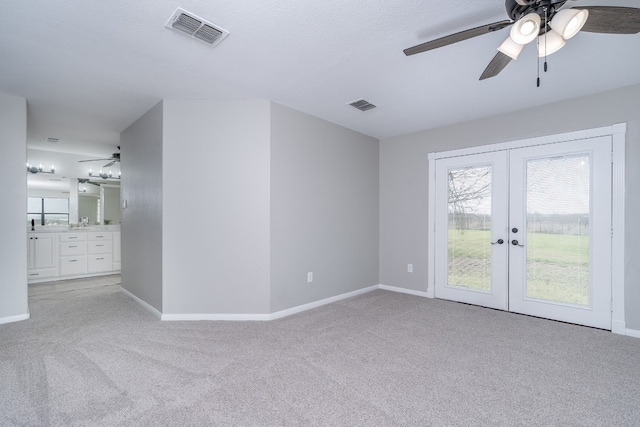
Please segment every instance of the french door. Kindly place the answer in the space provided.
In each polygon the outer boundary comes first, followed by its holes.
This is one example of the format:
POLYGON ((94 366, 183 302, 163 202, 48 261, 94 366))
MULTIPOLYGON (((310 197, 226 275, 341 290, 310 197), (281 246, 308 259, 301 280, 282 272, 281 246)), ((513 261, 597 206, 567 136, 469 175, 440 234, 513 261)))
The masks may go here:
POLYGON ((435 163, 436 184, 435 233, 435 297, 606 329, 611 328, 611 136, 439 159, 435 163))

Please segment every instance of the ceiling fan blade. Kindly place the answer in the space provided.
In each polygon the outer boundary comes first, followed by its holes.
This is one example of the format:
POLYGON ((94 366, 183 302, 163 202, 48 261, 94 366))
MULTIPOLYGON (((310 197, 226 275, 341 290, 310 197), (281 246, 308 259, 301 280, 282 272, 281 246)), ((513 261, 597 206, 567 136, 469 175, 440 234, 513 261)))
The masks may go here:
POLYGON ((97 161, 114 160, 111 158, 105 158, 101 159, 94 159, 80 160, 77 162, 90 162, 97 161))
POLYGON ((446 46, 452 44, 504 28, 514 23, 508 20, 505 20, 485 25, 453 34, 434 40, 427 42, 408 48, 403 51, 406 56, 408 56, 446 46))
POLYGON ((598 33, 619 34, 635 34, 640 32, 640 9, 631 7, 601 6, 586 6, 582 7, 576 7, 576 9, 582 9, 590 11, 586 22, 581 31, 598 33))
POLYGON ((499 51, 497 53, 488 65, 482 74, 479 80, 482 80, 496 76, 498 74, 511 62, 512 58, 499 51))
POLYGON ((112 161, 104 165, 103 167, 109 167, 115 164, 116 162, 117 161, 113 160, 112 161))

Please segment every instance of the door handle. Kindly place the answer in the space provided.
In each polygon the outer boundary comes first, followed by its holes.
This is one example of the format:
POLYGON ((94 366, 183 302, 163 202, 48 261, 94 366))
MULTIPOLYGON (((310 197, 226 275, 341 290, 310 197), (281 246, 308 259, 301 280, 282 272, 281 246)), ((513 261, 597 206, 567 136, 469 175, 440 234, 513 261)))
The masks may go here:
POLYGON ((492 245, 499 244, 500 244, 500 245, 504 243, 504 240, 503 239, 499 239, 495 242, 491 242, 492 245))
POLYGON ((517 246, 524 247, 524 245, 520 244, 519 244, 518 240, 515 240, 515 239, 511 241, 512 245, 517 246))

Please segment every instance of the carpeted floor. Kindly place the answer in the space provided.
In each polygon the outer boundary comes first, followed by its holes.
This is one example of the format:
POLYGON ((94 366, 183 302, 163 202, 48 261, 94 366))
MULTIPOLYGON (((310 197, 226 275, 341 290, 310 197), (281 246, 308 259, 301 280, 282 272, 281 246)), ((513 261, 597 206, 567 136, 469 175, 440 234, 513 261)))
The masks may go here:
POLYGON ((379 290, 272 322, 161 322, 119 291, 119 285, 89 282, 61 284, 58 289, 39 285, 30 289, 31 320, 0 326, 0 426, 386 426, 454 426, 509 425, 640 426, 640 340, 603 331, 438 300, 427 299, 379 290))

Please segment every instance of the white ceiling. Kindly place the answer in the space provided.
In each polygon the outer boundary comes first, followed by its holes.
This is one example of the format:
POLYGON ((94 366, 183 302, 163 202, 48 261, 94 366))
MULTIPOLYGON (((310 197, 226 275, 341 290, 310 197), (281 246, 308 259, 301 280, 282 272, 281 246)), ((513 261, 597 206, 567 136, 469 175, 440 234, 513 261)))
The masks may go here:
MULTIPOLYGON (((640 83, 640 35, 612 35, 581 33, 569 41, 566 47, 549 58, 549 72, 542 76, 542 87, 535 87, 537 57, 531 45, 498 76, 481 82, 478 78, 508 34, 508 29, 410 57, 403 55, 402 49, 439 37, 506 18, 503 0, 332 0, 300 2, 277 0, 182 0, 91 1, 83 0, 3 0, 0 15, 0 92, 25 97, 28 101, 28 147, 108 158, 119 143, 119 133, 162 98, 234 99, 255 98, 268 99, 378 138, 383 138, 525 108, 633 84, 640 83), (230 31, 230 35, 214 49, 164 26, 178 6, 230 31), (364 113, 344 105, 362 97, 379 107, 364 113), (61 138, 58 144, 45 143, 45 137, 61 138)), ((609 5, 640 7, 640 0, 578 0, 564 6, 609 5)))

